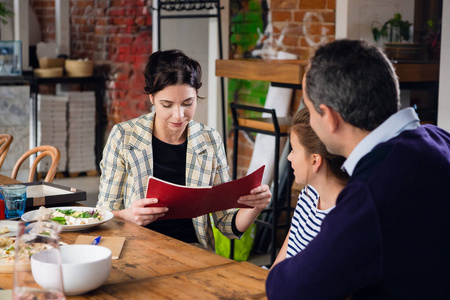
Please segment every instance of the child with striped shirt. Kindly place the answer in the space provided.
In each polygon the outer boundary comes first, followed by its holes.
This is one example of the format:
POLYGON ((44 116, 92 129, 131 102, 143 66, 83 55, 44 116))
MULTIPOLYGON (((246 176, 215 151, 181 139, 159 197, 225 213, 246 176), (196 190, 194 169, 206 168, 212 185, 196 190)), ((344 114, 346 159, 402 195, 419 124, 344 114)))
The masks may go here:
POLYGON ((292 220, 290 231, 272 267, 283 260, 290 257, 294 256, 305 248, 312 239, 319 233, 323 218, 334 208, 337 197, 346 184, 349 178, 347 174, 340 169, 345 159, 344 157, 331 154, 327 151, 325 146, 319 139, 310 126, 308 110, 305 108, 296 113, 293 119, 290 136, 290 141, 292 150, 288 157, 294 170, 295 182, 306 186, 300 193, 295 211, 292 220))

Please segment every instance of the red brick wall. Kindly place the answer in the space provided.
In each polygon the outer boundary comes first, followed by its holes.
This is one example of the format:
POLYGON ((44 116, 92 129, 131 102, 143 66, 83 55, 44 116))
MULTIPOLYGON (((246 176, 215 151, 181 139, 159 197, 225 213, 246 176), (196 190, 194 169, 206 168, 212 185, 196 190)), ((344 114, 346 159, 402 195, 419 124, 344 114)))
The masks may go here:
MULTIPOLYGON (((106 99, 108 118, 111 124, 130 119, 149 111, 148 97, 142 93, 144 85, 143 71, 147 60, 152 51, 151 34, 151 14, 148 9, 152 0, 70 0, 70 24, 71 46, 71 58, 87 58, 95 61, 97 71, 106 77, 106 99)), ((51 41, 55 40, 54 27, 54 0, 32 0, 31 4, 37 15, 42 28, 44 41, 51 41)))
POLYGON ((41 26, 42 39, 45 41, 55 41, 55 0, 31 0, 30 3, 31 6, 34 10, 37 16, 39 23, 41 26))
MULTIPOLYGON (((301 59, 308 59, 313 53, 316 46, 334 40, 335 36, 335 14, 336 0, 269 0, 269 5, 272 16, 272 22, 274 34, 273 38, 277 40, 283 32, 284 37, 281 50, 295 54, 301 59)), ((244 137, 244 133, 240 132, 239 142, 238 177, 244 176, 247 171, 252 155, 254 144, 250 139, 244 137)), ((235 86, 230 84, 228 94, 233 96, 231 100, 251 105, 256 105, 247 100, 241 88, 235 86)), ((231 0, 233 6, 241 8, 236 13, 244 14, 249 11, 250 3, 255 0, 231 0)), ((238 58, 243 56, 245 49, 233 45, 233 58, 238 58)), ((301 99, 301 91, 297 91, 295 98, 292 104, 292 112, 296 111, 301 99)), ((231 163, 232 151, 232 140, 230 137, 228 146, 229 160, 231 163)), ((239 18, 240 23, 245 22, 245 18, 239 18)), ((237 15, 233 15, 230 22, 233 22, 237 15)), ((247 47, 252 49, 255 45, 247 47)), ((230 43, 236 43, 233 39, 230 43)), ((295 201, 298 194, 296 192, 295 201)), ((257 86, 256 83, 251 86, 257 86)))
POLYGON ((274 39, 278 38, 283 29, 285 29, 285 36, 282 43, 285 47, 284 51, 296 54, 302 59, 308 59, 313 53, 315 47, 321 44, 334 40, 335 34, 335 16, 336 0, 271 0, 272 21, 274 28, 274 39))

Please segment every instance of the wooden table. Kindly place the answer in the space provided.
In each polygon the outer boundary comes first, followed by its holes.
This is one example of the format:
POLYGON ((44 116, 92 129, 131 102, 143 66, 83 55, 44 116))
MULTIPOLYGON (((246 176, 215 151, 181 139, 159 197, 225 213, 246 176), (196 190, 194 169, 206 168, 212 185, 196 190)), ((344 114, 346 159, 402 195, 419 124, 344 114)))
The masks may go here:
MULTIPOLYGON (((174 239, 129 222, 118 219, 113 219, 94 228, 79 232, 61 232, 61 240, 72 245, 80 234, 106 237, 115 236, 125 237, 126 240, 119 259, 113 260, 111 273, 106 282, 99 288, 84 295, 67 297, 69 299, 266 299, 265 292, 265 282, 268 271, 246 262, 236 262, 200 248, 174 239)), ((12 274, 0 274, 0 289, 12 289, 13 283, 12 274)), ((0 184, 4 183, 3 175, 0 179, 0 184)))
POLYGON ((0 174, 0 185, 12 184, 16 183, 20 183, 20 181, 18 181, 9 177, 0 174))

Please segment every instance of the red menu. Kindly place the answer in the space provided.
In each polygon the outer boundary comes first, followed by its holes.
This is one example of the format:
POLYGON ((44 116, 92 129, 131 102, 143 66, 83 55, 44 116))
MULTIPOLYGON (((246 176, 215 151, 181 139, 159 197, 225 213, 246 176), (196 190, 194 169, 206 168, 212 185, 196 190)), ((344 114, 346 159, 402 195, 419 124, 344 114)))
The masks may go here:
POLYGON ((261 185, 264 169, 264 165, 252 173, 242 178, 221 184, 216 186, 200 187, 190 187, 173 184, 163 180, 150 176, 147 187, 146 198, 157 198, 159 202, 148 206, 161 207, 169 207, 168 211, 162 219, 193 218, 213 212, 233 208, 249 208, 249 206, 236 203, 240 196, 248 195, 252 189, 261 185))

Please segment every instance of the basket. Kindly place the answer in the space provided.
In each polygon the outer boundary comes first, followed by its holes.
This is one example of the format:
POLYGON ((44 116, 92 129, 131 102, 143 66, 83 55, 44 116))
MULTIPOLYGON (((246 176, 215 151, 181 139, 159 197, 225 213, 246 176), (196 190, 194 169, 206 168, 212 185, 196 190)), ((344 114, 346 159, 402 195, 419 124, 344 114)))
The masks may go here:
POLYGON ((41 78, 60 77, 63 75, 63 68, 61 67, 59 68, 38 68, 34 69, 34 73, 35 77, 41 78))
POLYGON ((73 60, 66 60, 65 63, 65 69, 68 77, 88 77, 93 75, 93 65, 94 67, 93 61, 73 60))
POLYGON ((64 58, 52 58, 42 57, 44 58, 39 58, 39 64, 40 68, 64 68, 64 64, 65 60, 64 58))

